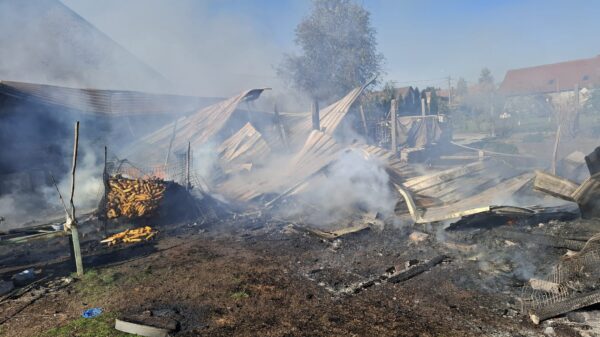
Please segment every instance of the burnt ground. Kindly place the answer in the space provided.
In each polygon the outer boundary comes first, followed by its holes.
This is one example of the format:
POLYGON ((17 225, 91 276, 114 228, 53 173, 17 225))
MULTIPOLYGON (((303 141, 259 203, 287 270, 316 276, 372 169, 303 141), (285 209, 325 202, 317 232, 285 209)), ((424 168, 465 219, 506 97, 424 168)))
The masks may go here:
MULTIPOLYGON (((0 303, 0 317, 9 317, 22 310, 0 326, 1 336, 93 336, 69 324, 79 318, 83 310, 92 307, 101 307, 108 322, 114 317, 126 314, 139 314, 149 310, 170 310, 180 323, 180 330, 175 336, 539 336, 551 325, 556 336, 580 336, 571 326, 550 320, 536 327, 521 313, 518 299, 523 283, 531 276, 542 272, 566 252, 566 248, 554 248, 543 243, 503 239, 503 233, 507 230, 530 234, 541 233, 564 236, 590 236, 596 224, 582 221, 539 223, 508 222, 492 228, 483 225, 442 231, 441 225, 425 227, 387 227, 382 230, 372 229, 333 240, 327 240, 263 218, 247 219, 238 218, 205 226, 189 224, 162 226, 158 238, 148 243, 107 248, 91 242, 84 246, 87 255, 120 252, 105 259, 92 260, 85 277, 60 288, 42 286, 48 282, 70 275, 56 263, 36 265, 45 274, 54 274, 18 298, 0 303), (378 276, 393 266, 402 270, 406 262, 413 260, 425 261, 441 254, 449 256, 444 262, 409 280, 395 284, 384 282, 350 296, 329 291, 378 276), (414 242, 408 238, 416 230, 429 233, 426 241, 414 242), (38 300, 25 307, 37 290, 43 292, 38 300)), ((63 245, 38 243, 48 251, 63 245)), ((0 269, 5 278, 15 267, 0 269)), ((17 257, 19 248, 15 245, 10 254, 17 257)), ((123 336, 114 330, 105 336, 123 336)))

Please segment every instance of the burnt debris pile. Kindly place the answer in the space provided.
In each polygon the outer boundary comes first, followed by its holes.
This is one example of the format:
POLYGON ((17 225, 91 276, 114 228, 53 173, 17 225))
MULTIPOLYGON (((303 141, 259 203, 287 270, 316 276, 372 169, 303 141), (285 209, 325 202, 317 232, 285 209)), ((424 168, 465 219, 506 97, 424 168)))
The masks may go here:
MULTIPOLYGON (((299 274, 323 287, 334 296, 358 296, 375 286, 396 286, 414 278, 458 267, 472 273, 455 282, 469 289, 500 290, 522 300, 524 312, 536 323, 598 302, 597 238, 592 224, 598 218, 598 150, 584 158, 591 176, 585 179, 580 154, 572 154, 558 164, 558 171, 581 182, 576 182, 537 169, 541 166, 533 156, 484 150, 477 146, 486 140, 453 140, 451 121, 446 115, 388 116, 382 136, 373 138, 367 120, 361 120, 358 99, 372 82, 366 83, 314 114, 254 111, 253 104, 267 88, 250 89, 230 98, 173 118, 111 150, 105 151, 104 164, 93 161, 97 168, 92 175, 78 178, 99 182, 93 192, 96 208, 78 219, 85 255, 102 250, 117 251, 152 245, 159 233, 194 228, 194 232, 221 231, 243 224, 231 232, 291 237, 297 240, 316 238, 327 247, 317 262, 299 266, 299 274), (404 264, 392 265, 384 248, 394 246, 404 264), (381 259, 365 256, 362 244, 379 249, 381 259), (348 261, 367 259, 369 267, 348 267, 348 261), (144 236, 129 238, 124 246, 118 239, 130 233, 144 236), (97 243, 108 236, 109 247, 97 243), (339 257, 341 251, 349 260, 339 257)), ((54 221, 41 221, 34 227, 12 228, 0 236, 0 244, 31 243, 34 239, 63 240, 68 229, 60 217, 54 221)))

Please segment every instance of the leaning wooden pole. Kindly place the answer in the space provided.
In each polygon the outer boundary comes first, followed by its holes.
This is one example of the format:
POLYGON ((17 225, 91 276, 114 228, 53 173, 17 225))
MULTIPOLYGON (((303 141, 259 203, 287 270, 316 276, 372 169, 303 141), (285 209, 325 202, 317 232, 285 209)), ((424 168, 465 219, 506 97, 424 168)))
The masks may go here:
POLYGON ((78 152, 79 126, 79 121, 77 121, 75 125, 75 134, 73 154, 72 168, 71 175, 71 192, 70 196, 71 216, 71 222, 70 227, 72 236, 73 252, 73 256, 75 260, 77 275, 82 277, 84 272, 78 232, 74 201, 75 183, 75 177, 78 152))

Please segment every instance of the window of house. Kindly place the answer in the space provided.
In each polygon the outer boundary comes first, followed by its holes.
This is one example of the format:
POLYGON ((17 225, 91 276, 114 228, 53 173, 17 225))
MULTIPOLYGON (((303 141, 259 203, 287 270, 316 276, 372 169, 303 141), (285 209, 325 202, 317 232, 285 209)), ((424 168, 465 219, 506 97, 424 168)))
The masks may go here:
POLYGON ((589 80, 589 76, 588 75, 584 75, 582 78, 583 81, 585 81, 589 80))

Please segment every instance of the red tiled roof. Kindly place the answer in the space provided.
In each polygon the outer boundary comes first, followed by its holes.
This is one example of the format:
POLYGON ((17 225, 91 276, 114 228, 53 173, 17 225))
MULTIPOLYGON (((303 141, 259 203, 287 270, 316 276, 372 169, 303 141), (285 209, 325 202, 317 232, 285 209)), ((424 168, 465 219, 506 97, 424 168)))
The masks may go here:
POLYGON ((508 95, 524 95, 531 94, 573 90, 577 83, 581 89, 584 87, 588 88, 600 86, 600 55, 593 58, 583 59, 558 63, 525 68, 509 70, 506 75, 500 87, 500 91, 508 95))

